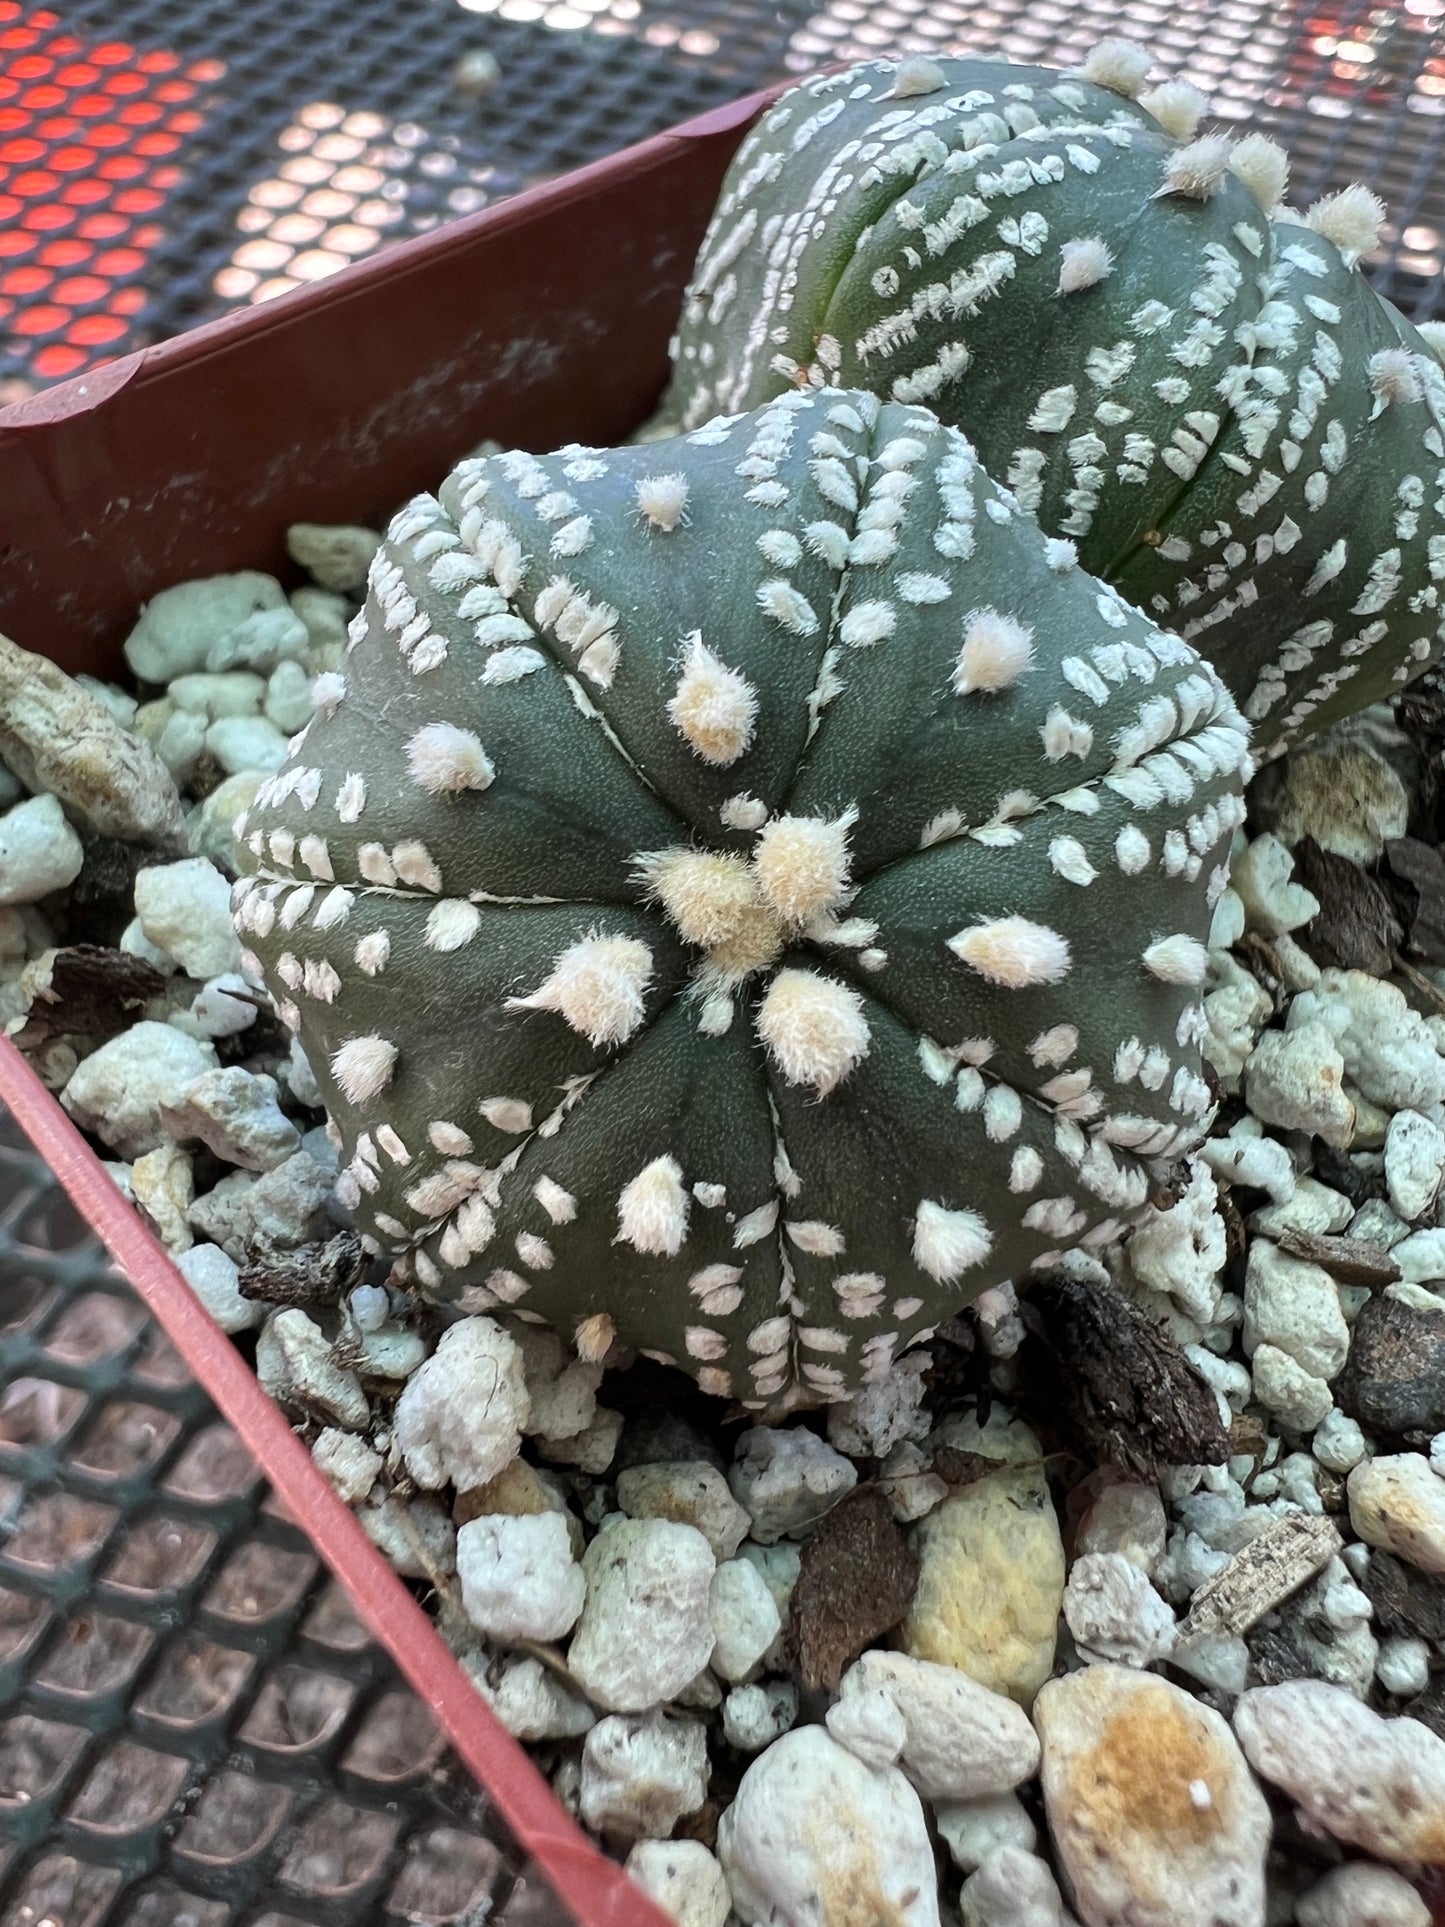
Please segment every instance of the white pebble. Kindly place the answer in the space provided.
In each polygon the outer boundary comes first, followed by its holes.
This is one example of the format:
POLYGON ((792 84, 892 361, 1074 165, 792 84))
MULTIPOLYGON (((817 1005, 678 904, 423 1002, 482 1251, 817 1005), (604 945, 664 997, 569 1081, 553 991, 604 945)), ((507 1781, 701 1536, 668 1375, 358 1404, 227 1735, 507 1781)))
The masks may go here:
POLYGON ((781 1629, 781 1619, 773 1596, 757 1567, 747 1560, 733 1559, 718 1565, 711 1582, 710 1611, 715 1643, 710 1664, 715 1672, 728 1682, 743 1683, 755 1676, 781 1629))
POLYGON ((314 1461, 346 1503, 357 1506, 367 1498, 383 1465, 383 1456, 358 1435, 327 1426, 319 1434, 311 1448, 314 1461))
POLYGON ((188 975, 203 981, 240 970, 240 943, 231 921, 229 882, 212 862, 195 856, 175 863, 151 865, 137 873, 134 889, 136 913, 146 940, 177 961, 188 975))
POLYGON ((905 1722, 906 1734, 899 1764, 927 1800, 968 1800, 1009 1791, 1034 1775, 1040 1758, 1037 1738, 1024 1711, 1012 1700, 976 1682, 958 1668, 885 1650, 868 1650, 840 1680, 841 1699, 882 1690, 894 1700, 905 1722))
POLYGON ((1235 1727, 1254 1771, 1283 1789, 1312 1822, 1338 1839, 1387 1860, 1408 1863, 1441 1859, 1441 1816, 1445 1811, 1445 1742, 1414 1718, 1383 1718, 1342 1687, 1309 1678, 1245 1692, 1234 1711, 1235 1727))
POLYGON ((579 1806, 584 1822, 595 1831, 620 1839, 666 1838, 684 1815, 696 1811, 706 1800, 709 1770, 705 1728, 695 1720, 674 1718, 656 1710, 643 1714, 613 1714, 598 1721, 589 1731, 583 1744, 579 1806))
POLYGON ((287 737, 266 717, 235 716, 219 718, 205 730, 204 745, 228 775, 255 770, 273 773, 281 768, 288 756, 287 737))
POLYGON ((825 1723, 832 1738, 871 1769, 881 1770, 894 1766, 907 1740, 906 1722, 895 1702, 882 1688, 858 1689, 833 1703, 825 1714, 825 1723))
POLYGON ((1369 1449, 1363 1433, 1357 1422, 1336 1408, 1327 1414, 1315 1431, 1311 1446, 1314 1456, 1325 1469, 1340 1475, 1348 1473, 1364 1459, 1369 1449))
POLYGON ((79 837, 67 819, 57 798, 45 793, 16 804, 0 818, 0 904, 30 904, 71 883, 82 869, 84 851, 79 837))
POLYGON ((1431 1911, 1415 1887, 1404 1876, 1388 1868, 1356 1860, 1332 1869, 1297 1902, 1295 1917, 1298 1927, 1430 1927, 1431 1911))
POLYGON ((1380 1641, 1375 1667, 1375 1676, 1385 1691, 1398 1697, 1410 1698, 1424 1691, 1429 1684, 1431 1655, 1430 1644, 1423 1638, 1401 1635, 1389 1635, 1380 1641))
POLYGON ((222 1331, 231 1334, 251 1329, 262 1323, 268 1308, 264 1302, 243 1298, 238 1287, 239 1265, 216 1244, 202 1243, 173 1255, 173 1260, 203 1306, 222 1331))
POLYGON ((630 1876, 679 1927, 725 1927, 732 1907, 723 1871, 714 1856, 699 1840, 664 1841, 643 1839, 634 1846, 625 1864, 630 1876))
POLYGON ((258 609, 274 609, 285 605, 284 593, 274 577, 254 572, 243 572, 181 583, 156 595, 146 607, 123 647, 131 671, 142 681, 162 685, 187 672, 201 670, 213 645, 258 609))
POLYGON ((935 1823, 956 1867, 966 1873, 974 1871, 1001 1848, 1012 1847, 1031 1853, 1037 1843, 1037 1830, 1017 1794, 1010 1792, 964 1802, 942 1802, 934 1804, 935 1823))
POLYGON ((1270 1344, 1287 1353, 1308 1375, 1328 1381, 1340 1373, 1348 1353, 1350 1334, 1342 1313, 1336 1281, 1322 1267, 1288 1255, 1268 1240, 1257 1236, 1251 1243, 1245 1276, 1243 1344, 1246 1356, 1252 1356, 1259 1345, 1270 1344))
POLYGON ((559 1511, 530 1514, 487 1513, 460 1526, 457 1541, 457 1569, 466 1616, 482 1633, 506 1645, 525 1639, 548 1643, 568 1634, 582 1611, 585 1589, 583 1572, 573 1555, 568 1517, 559 1511))
POLYGON ((1390 1204, 1403 1220, 1410 1222, 1423 1218, 1434 1201, 1445 1170, 1445 1133, 1430 1119, 1413 1110, 1401 1110, 1392 1117, 1387 1129, 1384 1150, 1384 1169, 1390 1204))
POLYGON ((961 1895, 961 1927, 1063 1927, 1064 1917, 1062 1900, 1056 1880, 1046 1863, 1033 1853, 1014 1845, 1001 1846, 964 1883, 961 1895))
POLYGON ((395 1437, 409 1472, 421 1487, 432 1489, 451 1483, 462 1493, 486 1483, 516 1456, 529 1408, 520 1352, 509 1334, 489 1318, 475 1317, 461 1320, 444 1332, 435 1352, 408 1381, 395 1408, 395 1437))
POLYGON ((1142 1669, 1170 1652, 1175 1642, 1176 1628, 1173 1614, 1140 1568, 1120 1553, 1089 1553, 1075 1560, 1065 1588, 1063 1606, 1065 1619, 1084 1658, 1114 1661, 1142 1669))
POLYGON ((734 1495, 753 1520, 752 1538, 766 1546, 791 1533, 803 1537, 857 1482, 857 1468, 808 1428, 774 1429, 756 1427, 742 1434, 728 1479, 734 1495))
POLYGON ((569 1668, 590 1699, 612 1711, 639 1712, 673 1698, 699 1674, 712 1656, 715 1637, 710 1612, 710 1592, 716 1561, 705 1537, 693 1527, 663 1520, 617 1520, 604 1524, 584 1554, 587 1597, 568 1655, 569 1668))
POLYGON ((290 1307, 271 1314, 256 1343, 256 1374, 263 1388, 280 1402, 306 1416, 322 1418, 343 1429, 358 1431, 365 1426, 370 1415, 368 1402, 356 1374, 337 1361, 331 1343, 317 1324, 300 1308, 290 1307))
POLYGON ((739 1918, 749 1927, 774 1927, 777 1922, 816 1927, 832 1922, 888 1922, 890 1927, 939 1927, 938 1883, 924 1811, 916 1791, 900 1771, 872 1772, 817 1725, 789 1731, 751 1763, 718 1827, 717 1849, 739 1918))
POLYGON ((704 1460, 657 1461, 630 1467, 618 1475, 616 1485, 618 1508, 632 1518, 661 1517, 693 1525, 705 1535, 718 1561, 732 1560, 750 1528, 748 1515, 732 1496, 722 1472, 704 1460))
POLYGON ((529 1741, 576 1738, 588 1732, 596 1718, 586 1701, 568 1689, 561 1679, 533 1656, 508 1655, 502 1659, 495 1686, 488 1679, 489 1664, 485 1654, 463 1656, 463 1666, 506 1730, 516 1738, 529 1741))
POLYGON ((741 1752, 756 1753, 761 1751, 793 1726, 798 1716, 798 1690, 791 1680, 772 1679, 763 1683, 738 1686, 728 1693, 723 1705, 723 1732, 728 1744, 741 1752))
POLYGON ((198 1077, 217 1066, 216 1051, 167 1024, 146 1020, 131 1026, 83 1059, 61 1093, 61 1104, 83 1128, 93 1131, 123 1158, 135 1159, 168 1141, 159 1115, 164 1104, 181 1101, 198 1077))

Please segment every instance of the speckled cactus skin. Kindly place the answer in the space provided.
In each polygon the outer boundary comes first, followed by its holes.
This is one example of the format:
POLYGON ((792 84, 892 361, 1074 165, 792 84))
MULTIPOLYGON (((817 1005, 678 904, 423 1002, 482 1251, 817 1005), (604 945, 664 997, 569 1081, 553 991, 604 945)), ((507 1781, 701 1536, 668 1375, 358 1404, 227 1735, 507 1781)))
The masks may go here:
POLYGON ((755 1407, 844 1396, 978 1292, 1074 1245, 1108 1242, 1145 1202, 1146 1163, 1197 1141, 1211 1114, 1200 1066, 1202 941, 1241 807, 1247 730, 1210 668, 1076 566, 1072 543, 1046 539, 985 476, 964 438, 920 408, 813 390, 660 445, 469 460, 392 523, 340 674, 318 688, 323 707, 238 827, 237 924, 313 1065, 340 1140, 343 1200, 428 1295, 548 1320, 595 1357, 616 1337, 755 1407))
POLYGON ((1443 639, 1436 587, 1445 570, 1445 374, 1421 335, 1366 284, 1355 263, 1374 241, 1383 209, 1358 187, 1300 214, 1281 205, 1288 159, 1262 136, 1193 138, 1203 99, 1181 82, 1140 93, 1148 56, 1109 42, 1084 67, 1101 81, 985 60, 872 63, 808 81, 782 98, 745 141, 732 166, 686 298, 664 417, 687 428, 719 411, 748 409, 795 383, 844 383, 926 405, 970 434, 984 464, 1050 532, 1077 540, 1082 563, 1209 656, 1255 725, 1258 755, 1389 693, 1432 660, 1443 639))

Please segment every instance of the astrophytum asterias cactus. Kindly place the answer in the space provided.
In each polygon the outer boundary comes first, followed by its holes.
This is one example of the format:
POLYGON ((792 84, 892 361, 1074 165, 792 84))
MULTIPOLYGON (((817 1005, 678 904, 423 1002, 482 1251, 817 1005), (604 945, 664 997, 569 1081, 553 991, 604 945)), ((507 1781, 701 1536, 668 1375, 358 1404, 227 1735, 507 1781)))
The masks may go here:
POLYGON ((616 1337, 749 1402, 843 1395, 975 1294, 1076 1243, 1106 1243, 1146 1200, 1146 1164, 1198 1140, 1211 1110, 1198 1052, 1207 924, 1241 806, 1246 729, 1213 671, 1077 567, 1070 542, 1046 539, 985 476, 964 438, 919 408, 821 390, 661 445, 468 460, 393 521, 340 672, 318 683, 319 712, 240 826, 236 921, 313 1066, 341 1141, 343 1202, 430 1296, 547 1319, 595 1357, 616 1337))
POLYGON ((732 165, 685 301, 665 417, 687 428, 722 410, 748 410, 793 384, 849 384, 927 406, 969 434, 985 466, 1052 533, 1076 540, 1082 563, 1209 656, 1255 726, 1259 754, 1388 693, 1423 669, 1443 639, 1437 586, 1445 571, 1445 374, 1424 338, 1365 283, 1357 264, 1376 242, 1384 208, 1366 188, 1354 185, 1299 214, 1283 206, 1288 157, 1263 135, 1196 134, 1205 100, 1183 81, 1145 90, 1149 56, 1117 41, 1098 48, 1078 76, 964 58, 870 64, 812 79, 782 97, 745 141, 732 165))

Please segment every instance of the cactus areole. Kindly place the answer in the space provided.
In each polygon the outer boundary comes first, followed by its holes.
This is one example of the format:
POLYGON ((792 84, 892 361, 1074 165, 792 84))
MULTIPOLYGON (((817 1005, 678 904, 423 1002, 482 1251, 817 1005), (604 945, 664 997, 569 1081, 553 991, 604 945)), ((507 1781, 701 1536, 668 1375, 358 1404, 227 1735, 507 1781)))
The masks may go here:
POLYGON ((963 436, 918 407, 827 389, 797 393, 661 445, 468 460, 393 521, 341 670, 318 686, 321 709, 238 827, 237 923, 317 1074, 341 1144, 340 1197, 428 1296, 552 1322, 595 1358, 618 1339, 756 1407, 845 1396, 984 1288, 1114 1235, 1146 1201, 1146 1159, 1173 1155, 1203 1135, 1211 1097, 1200 1071, 1202 944, 1241 808, 1247 730, 1213 670, 1077 566, 1071 542, 1047 539, 986 476, 963 436))
POLYGON ((1364 186, 1352 186, 1299 214, 1284 205, 1288 157, 1265 136, 1197 135, 1205 99, 1181 80, 1145 89, 1150 58, 1125 42, 1105 42, 1075 75, 965 58, 872 63, 809 80, 780 99, 744 142, 729 173, 685 301, 665 417, 688 429, 719 411, 750 409, 794 384, 857 384, 894 400, 922 402, 969 434, 985 466, 1050 533, 1076 541, 1082 563, 1210 658, 1255 726, 1258 754, 1390 693, 1433 659, 1443 638, 1437 588, 1445 570, 1445 375, 1428 340, 1365 283, 1357 263, 1377 243, 1384 207, 1364 186))

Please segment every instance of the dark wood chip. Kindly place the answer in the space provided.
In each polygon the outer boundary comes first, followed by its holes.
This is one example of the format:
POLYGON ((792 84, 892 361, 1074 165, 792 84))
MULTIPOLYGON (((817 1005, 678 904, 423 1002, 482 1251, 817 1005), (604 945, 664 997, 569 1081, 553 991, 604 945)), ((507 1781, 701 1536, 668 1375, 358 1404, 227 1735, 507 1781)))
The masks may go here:
POLYGON ((1374 1549, 1358 1583, 1374 1605, 1374 1621, 1378 1632, 1437 1640, 1445 1639, 1445 1578, 1416 1569, 1383 1549, 1374 1549))
POLYGON ((121 950, 93 944, 76 944, 55 951, 47 983, 38 989, 25 1023, 12 1039, 22 1051, 38 1050, 59 1036, 84 1037, 97 1047, 130 1027, 142 1009, 165 990, 166 979, 154 966, 121 950))
POLYGON ((962 1488, 999 1469, 999 1461, 980 1454, 966 1451, 947 1445, 935 1447, 932 1455, 931 1470, 953 1489, 962 1488))
POLYGON ((1385 869, 1410 949, 1430 963, 1445 963, 1445 859, 1437 847, 1408 836, 1385 843, 1385 869))
POLYGON ((1242 1635, 1314 1577, 1340 1551, 1343 1541, 1332 1520, 1299 1512, 1279 1517, 1231 1557, 1227 1564, 1195 1592, 1179 1632, 1180 1640, 1242 1635))
POLYGON ((1335 1385, 1336 1402, 1370 1434, 1431 1435, 1445 1426, 1445 1309, 1424 1308, 1387 1294, 1365 1302, 1356 1320, 1346 1365, 1335 1385))
POLYGON ((828 1513, 802 1548, 799 1575, 791 1597, 789 1631, 802 1681, 807 1688, 836 1691, 843 1671, 862 1653, 901 1622, 912 1602, 918 1579, 918 1563, 878 1487, 865 1486, 848 1495, 828 1513))
POLYGON ((1382 978, 1391 972, 1395 950, 1404 935, 1387 892, 1352 861, 1322 848, 1313 837, 1303 837, 1294 848, 1296 878, 1320 901, 1320 913, 1298 933, 1303 947, 1321 966, 1363 970, 1382 978))
POLYGON ((1340 1283, 1379 1289, 1397 1281, 1401 1275, 1399 1266, 1384 1247, 1369 1241, 1350 1237, 1287 1231, 1277 1237, 1279 1248, 1291 1256, 1318 1265, 1340 1283))
POLYGON ((239 1272, 238 1289, 242 1297, 288 1307, 336 1306, 346 1292, 361 1283, 372 1262, 354 1231, 341 1231, 323 1242, 292 1249, 252 1248, 239 1272))
POLYGON ((1033 1275, 1020 1306, 1029 1337, 1021 1357, 1019 1378, 1031 1422, 1056 1436, 1062 1429, 1089 1462, 1118 1466, 1152 1480, 1173 1464, 1225 1464, 1231 1450, 1214 1395, 1193 1370, 1176 1341, 1111 1284, 1083 1283, 1052 1272, 1033 1275))
MULTIPOLYGON (((1402 1714, 1423 1724, 1439 1738, 1445 1739, 1445 1676, 1433 1681, 1427 1690, 1402 1708, 1402 1714)), ((1445 1904, 1445 1883, 1436 1871, 1436 1892, 1445 1904)), ((1437 1921, 1441 1916, 1437 1913, 1437 1921)))

